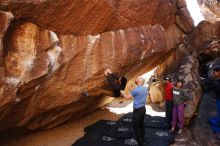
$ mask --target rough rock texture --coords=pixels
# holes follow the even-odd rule
[[[179,32],[169,36],[171,28],[166,31],[161,25],[146,26],[112,32],[108,32],[94,36],[83,36],[75,37],[72,35],[60,35],[59,39],[54,32],[42,29],[31,23],[25,23],[23,24],[17,24],[11,27],[6,37],[7,44],[5,47],[6,50],[4,64],[5,71],[4,84],[7,88],[2,87],[3,94],[1,100],[1,111],[2,113],[0,123],[6,125],[0,129],[3,130],[15,126],[21,126],[28,125],[28,129],[45,128],[49,128],[57,125],[76,115],[75,118],[109,101],[109,99],[100,96],[109,93],[109,88],[106,88],[106,82],[103,73],[105,68],[110,68],[114,71],[119,71],[122,73],[126,73],[129,78],[142,74],[160,62],[165,54],[169,51],[174,44],[180,42],[176,39],[181,36],[182,32],[177,30]],[[89,93],[89,97],[82,96],[84,92]],[[131,70],[135,67],[135,73]],[[157,57],[161,57],[160,61]],[[143,64],[145,67],[143,70]]]
[[[165,28],[171,24],[175,22],[176,5],[172,4],[170,0],[156,0],[152,2],[151,0],[129,0],[131,1],[123,0],[111,0],[113,1],[105,0],[55,0],[51,1],[47,0],[16,0],[10,1],[4,1],[0,3],[0,7],[5,10],[10,10],[14,15],[16,19],[22,19],[27,21],[31,21],[39,25],[43,28],[46,28],[53,31],[64,34],[86,35],[91,34],[96,34],[112,30],[126,29],[127,28],[141,26],[148,24],[162,24]]]
[[[104,70],[108,68],[126,75],[131,82],[134,78],[145,73],[163,62],[176,47],[184,41],[185,33],[191,32],[193,28],[191,19],[188,14],[184,1],[178,0],[157,0],[153,1],[147,0],[133,0],[129,1],[125,0],[102,1],[88,0],[76,0],[72,1],[68,0],[63,1],[59,0],[52,1],[46,0],[5,0],[0,2],[0,9],[11,11],[15,18],[8,29],[5,36],[1,35],[4,44],[4,48],[1,67],[0,106],[0,126],[0,131],[15,127],[24,127],[30,129],[44,129],[53,127],[61,124],[71,118],[77,118],[112,100],[104,95],[113,95],[103,75]],[[8,19],[6,25],[1,21],[0,26],[2,25],[7,26],[11,19]],[[5,32],[7,27],[4,27],[4,34]]]
[[[220,21],[220,1],[218,0],[197,0],[199,5],[200,5],[200,9],[205,19],[205,20],[214,22],[216,21]]]
[[[189,10],[188,12],[187,7],[183,7],[185,8],[181,8],[177,11],[176,20],[177,25],[186,33],[187,33],[191,32],[194,27],[194,23],[193,20],[190,15]]]
[[[150,97],[147,97],[147,103],[152,103],[150,102],[157,103],[163,103],[164,101],[164,97],[165,91],[164,93],[164,88],[163,84],[160,83],[162,82],[154,82],[156,83],[152,83],[149,88],[149,94],[148,96]]]
[[[196,53],[195,52],[191,53],[185,46],[184,44],[180,44],[176,49],[171,51],[169,57],[157,68],[156,73],[157,74],[163,77],[167,76],[172,78],[174,82],[178,80],[182,80],[184,84],[184,89],[188,92],[192,99],[193,100],[187,101],[185,109],[185,124],[189,124],[189,123],[191,119],[195,114],[202,94],[202,90],[200,86],[200,78],[198,68],[199,70],[199,64]]]
[[[215,58],[220,56],[220,23],[218,22],[213,23],[205,21],[203,21],[186,36],[183,44],[180,44],[177,48],[172,50],[165,61],[157,68],[156,74],[164,76],[168,76],[173,77],[174,81],[180,79],[184,81],[184,88],[186,88],[190,94],[193,100],[187,102],[185,110],[185,121],[188,125],[192,116],[193,117],[196,112],[200,99],[202,92],[200,85],[199,67],[198,56],[200,53],[211,56]]]
[[[198,52],[213,56],[214,57],[216,57],[220,55],[220,21],[213,23],[205,21],[203,21],[197,26],[189,36],[186,41],[187,47]]]
[[[3,39],[6,31],[9,26],[10,23],[13,18],[13,15],[11,13],[2,11],[0,9],[0,23],[1,21],[0,26],[0,64],[2,64],[3,56],[2,58],[3,52]]]
[[[4,74],[2,74],[2,80],[0,104],[1,110],[1,120],[10,113],[16,117],[10,116],[4,121],[8,124],[16,123],[19,125],[25,121],[27,117],[25,115],[27,114],[25,110],[28,109],[28,102],[30,102],[30,98],[36,91],[39,87],[35,85],[43,79],[46,75],[57,67],[56,62],[60,52],[61,48],[57,46],[58,40],[57,36],[53,32],[46,30],[42,30],[34,24],[30,23],[27,23],[17,26],[12,27],[14,28],[10,28],[10,32],[7,33],[7,40],[3,42],[5,43],[4,49],[4,59],[3,64],[4,70]],[[29,91],[24,93],[23,93],[25,89]],[[24,110],[22,107],[22,106],[26,107]],[[24,117],[22,119],[22,114]],[[27,88],[27,84],[29,85]]]
[[[193,99],[186,102],[185,111],[184,118],[185,116],[185,123],[188,124],[189,124],[191,119],[195,114],[202,95],[202,90],[200,84],[200,78],[198,70],[199,66],[197,56],[194,52],[194,54],[186,56],[181,60],[181,64],[178,70],[174,74],[174,79],[178,80],[179,79],[183,81],[184,85],[184,87],[191,97],[189,98]]]

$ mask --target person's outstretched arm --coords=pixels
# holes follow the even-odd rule
[[[129,99],[133,97],[131,94],[126,95],[128,94],[124,93],[126,92],[122,90],[120,91],[122,96],[126,99]]]

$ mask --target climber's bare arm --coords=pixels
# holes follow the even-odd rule
[[[126,99],[128,99],[132,98],[132,95],[130,94],[126,95],[128,94],[124,93],[126,92],[122,90],[120,91],[122,96]]]

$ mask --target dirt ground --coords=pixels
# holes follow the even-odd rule
[[[33,132],[22,136],[15,136],[11,137],[9,136],[3,141],[5,142],[0,142],[0,146],[70,146],[78,139],[84,135],[83,129],[101,119],[112,120],[116,120],[120,118],[124,114],[130,112],[132,112],[132,101],[127,100],[117,99],[112,102],[101,109],[99,109],[81,118],[82,119],[74,120],[70,121],[58,127],[49,130]],[[159,109],[157,105],[149,106],[150,105],[146,106],[147,112],[148,114],[155,115],[163,116],[165,115],[162,109]],[[123,103],[120,102],[123,101]]]

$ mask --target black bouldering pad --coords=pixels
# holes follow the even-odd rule
[[[110,133],[105,133],[108,135],[116,138],[125,139],[133,137],[133,131],[132,124],[122,123],[124,122],[118,122],[116,127],[114,127],[113,131]]]
[[[105,120],[100,120],[93,124],[85,128],[84,131],[87,132],[84,137],[76,141],[72,146],[138,146],[137,142],[136,141],[133,137],[132,118],[132,113],[129,113],[124,116],[119,120],[117,122],[113,121]],[[170,144],[175,142],[175,138],[174,134],[170,132],[166,129],[164,128],[167,128],[165,118],[161,117],[154,117],[146,114],[145,119],[145,130],[146,146],[169,146]]]
[[[133,132],[132,125],[130,124],[119,122],[110,121],[106,120],[99,120],[99,121],[85,128],[84,131],[88,133],[99,133],[103,135],[105,135],[116,138],[129,138],[133,136]]]
[[[159,129],[149,128],[145,128],[145,136],[146,138],[151,140],[152,139],[158,139],[168,141],[170,143],[174,143],[175,141],[175,137],[174,133],[170,132],[166,130]]]
[[[165,129],[169,129],[170,127],[170,123],[169,125],[164,117],[153,116],[147,115],[146,114],[144,123],[145,127],[160,128]],[[127,115],[126,115],[122,117],[119,121],[121,122],[132,123],[132,118],[131,114]]]
[[[139,146],[137,142],[134,138],[130,138],[128,139],[121,139],[117,141],[116,146]]]
[[[145,127],[159,128],[170,129],[171,125],[166,121],[165,117],[154,116],[146,115],[145,118]]]
[[[104,135],[101,135],[97,133],[89,133],[85,135],[84,136],[84,137],[76,141],[72,146],[116,146],[119,141],[115,138]]]
[[[150,139],[146,141],[146,146],[170,146],[170,145],[169,141],[158,139]]]
[[[85,132],[89,132],[104,133],[108,133],[112,131],[113,131],[113,129],[117,126],[117,122],[113,121],[105,120],[100,120],[95,123],[89,126],[84,129]]]

